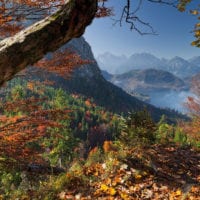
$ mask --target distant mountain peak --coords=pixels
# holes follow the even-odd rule
[[[158,59],[156,56],[150,53],[146,52],[142,52],[140,53],[135,53],[131,55],[134,56],[144,56],[153,57],[157,59]]]
[[[162,69],[171,73],[179,77],[180,78],[184,78],[193,76],[195,73],[199,73],[200,71],[200,56],[195,57],[189,60],[187,60],[179,56],[174,56],[173,58],[169,59],[163,58],[161,59],[150,53],[143,52],[141,53],[135,53],[130,56],[131,57],[121,56],[115,56],[109,53],[107,55],[112,55],[111,57],[101,56],[101,58],[97,58],[97,62],[99,63],[100,68],[107,71],[112,74],[122,74],[129,71],[137,69],[147,69],[151,68],[158,69]]]

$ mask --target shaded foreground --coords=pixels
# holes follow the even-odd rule
[[[108,141],[104,143],[103,150],[96,148],[91,151],[90,154],[86,160],[77,160],[71,163],[70,168],[65,172],[58,175],[47,175],[45,170],[28,171],[24,171],[21,186],[24,194],[19,199],[65,199],[72,200],[79,199],[83,200],[90,199],[108,200],[121,199],[127,200],[144,199],[159,199],[174,200],[183,199],[192,200],[197,199],[200,195],[200,184],[199,186],[200,177],[199,160],[200,152],[189,147],[181,147],[177,145],[153,145],[149,147],[140,147],[128,148],[119,143],[115,144]],[[36,190],[35,184],[38,183],[38,179],[41,179],[39,190]],[[15,195],[11,198],[15,200]]]
[[[199,164],[200,153],[188,147],[180,147],[173,145],[153,145],[152,147],[143,149],[134,148],[125,150],[122,152],[110,152],[104,156],[108,157],[103,162],[93,163],[89,166],[83,166],[82,170],[77,170],[67,173],[67,177],[71,177],[71,182],[64,190],[59,193],[58,197],[61,199],[197,199],[200,195],[200,187],[199,183],[200,179],[200,171]],[[90,177],[89,181],[85,183],[81,177]]]

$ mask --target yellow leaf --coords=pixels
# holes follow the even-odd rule
[[[109,188],[107,185],[103,184],[101,184],[100,190],[104,191],[105,193]]]
[[[99,174],[97,170],[94,174],[94,176],[98,176]]]
[[[120,192],[120,195],[123,200],[128,200],[129,198],[127,194],[123,192]]]
[[[176,196],[178,196],[182,195],[182,191],[180,189],[175,192]]]
[[[110,185],[112,181],[110,180],[112,179],[108,178],[104,181],[106,184],[106,185]]]
[[[139,174],[136,174],[135,177],[135,179],[141,179],[143,177]]]
[[[112,183],[112,186],[115,186],[119,183],[121,183],[121,177],[117,176],[118,177],[115,177]]]
[[[116,194],[116,190],[114,188],[110,187],[108,191],[110,195],[114,196]]]
[[[198,23],[194,26],[199,27],[200,27],[200,23]]]
[[[146,171],[143,171],[142,175],[145,176],[148,174]]]
[[[194,41],[190,44],[193,46],[197,46],[200,42],[200,40],[195,40],[197,41]]]
[[[198,10],[192,10],[189,12],[193,15],[198,15],[199,14]]]
[[[196,30],[195,32],[195,36],[198,37],[200,36],[200,30]]]

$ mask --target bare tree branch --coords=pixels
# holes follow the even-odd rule
[[[177,3],[178,5],[179,0],[138,0],[133,3],[137,2],[137,5],[132,6],[132,4],[131,0],[126,0],[124,7],[122,8],[122,12],[120,17],[119,20],[114,19],[114,25],[118,24],[118,22],[121,27],[123,23],[124,22],[130,25],[130,30],[134,30],[135,31],[141,35],[145,35],[150,34],[157,35],[150,23],[146,22],[143,20],[141,18],[138,14],[138,13],[141,8],[142,4],[146,1],[146,2],[157,3],[171,6],[177,8]],[[145,29],[146,29],[146,31],[142,30]]]

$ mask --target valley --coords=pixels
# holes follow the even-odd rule
[[[96,58],[102,71],[104,78],[114,84],[120,87],[125,91],[133,96],[137,97],[142,100],[146,101],[155,106],[163,108],[170,108],[184,113],[188,112],[184,105],[187,100],[187,96],[195,96],[191,90],[191,82],[194,76],[200,72],[200,68],[199,57],[192,58],[187,61],[179,57],[175,57],[169,60],[165,59],[160,59],[150,54],[144,53],[138,54],[134,54],[128,58],[124,57],[126,56],[115,56],[109,53],[105,53],[101,58],[101,55]],[[112,61],[117,57],[118,65],[113,65],[116,64]]]

